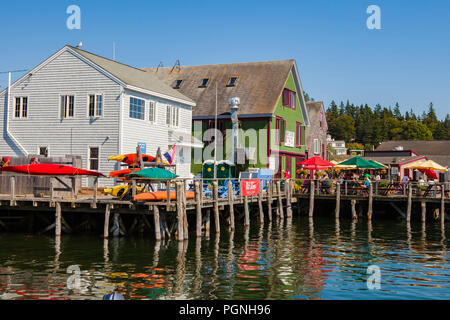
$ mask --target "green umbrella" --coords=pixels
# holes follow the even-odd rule
[[[152,179],[153,180],[164,181],[176,178],[178,176],[167,170],[159,168],[146,168],[144,169],[127,175],[127,177],[134,178]]]
[[[367,160],[374,165],[373,166],[373,167],[369,169],[384,169],[387,167],[383,165],[376,162],[372,160]]]
[[[366,169],[374,169],[375,164],[377,167],[380,166],[381,169],[381,166],[379,165],[371,162],[360,157],[357,156],[352,158],[338,164],[339,165],[353,165],[357,167],[357,168]]]

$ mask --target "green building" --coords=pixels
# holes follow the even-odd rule
[[[297,163],[307,158],[306,147],[305,127],[310,126],[307,110],[297,66],[295,60],[193,66],[185,66],[170,68],[146,69],[147,72],[155,72],[156,76],[197,103],[193,110],[193,136],[205,142],[205,150],[193,150],[192,170],[193,174],[202,172],[202,161],[212,159],[217,150],[217,160],[230,159],[231,132],[232,126],[229,99],[235,97],[241,98],[238,113],[239,126],[238,163],[246,162],[240,168],[244,170],[250,167],[274,169],[277,176],[281,176],[282,170],[289,172],[294,177]],[[217,116],[217,129],[225,135],[223,139],[218,138],[216,145],[210,131],[216,127]]]

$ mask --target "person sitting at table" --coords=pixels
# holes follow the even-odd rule
[[[323,189],[324,187],[325,193],[329,194],[329,188],[331,187],[330,180],[327,173],[326,172],[321,180],[321,185]]]
[[[366,173],[364,180],[364,184],[361,186],[365,189],[369,189],[371,182],[369,178],[370,176],[367,174]]]

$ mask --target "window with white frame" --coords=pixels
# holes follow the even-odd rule
[[[129,117],[132,118],[143,120],[145,119],[145,100],[140,99],[132,97],[130,97],[130,108]]]
[[[315,139],[313,140],[314,146],[314,152],[315,154],[319,154],[320,152],[319,147],[320,149],[319,139]]]
[[[72,118],[74,115],[74,96],[72,95],[63,95],[61,96],[60,105],[60,114],[62,119],[68,118]]]
[[[89,116],[92,117],[101,117],[103,112],[103,95],[99,94],[95,94],[97,95],[89,95]]]
[[[27,118],[28,108],[28,98],[26,97],[16,97],[15,100],[15,108],[14,117],[17,118]]]
[[[155,123],[156,121],[156,103],[154,101],[150,101],[149,106],[149,120],[150,122]]]
[[[178,127],[179,123],[179,108],[173,106],[167,105],[166,118],[166,124],[172,126]]]
[[[48,157],[49,153],[48,152],[48,147],[46,146],[40,146],[39,149],[39,155],[44,157]]]
[[[99,147],[89,147],[89,160],[88,158],[89,166],[89,170],[99,170]]]

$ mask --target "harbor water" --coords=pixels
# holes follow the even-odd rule
[[[408,225],[401,221],[360,219],[357,223],[347,219],[337,221],[322,216],[313,220],[306,218],[294,218],[292,222],[286,220],[267,222],[262,227],[254,221],[248,230],[239,225],[233,233],[223,229],[220,235],[216,235],[213,228],[209,238],[196,239],[195,234],[190,234],[190,241],[179,243],[173,240],[156,243],[151,233],[140,237],[127,237],[104,239],[99,236],[64,235],[59,239],[49,236],[0,233],[0,299],[99,299],[117,289],[128,299],[283,299],[450,299],[450,258],[448,252],[448,230],[435,221],[427,221],[426,226],[415,222]]]

